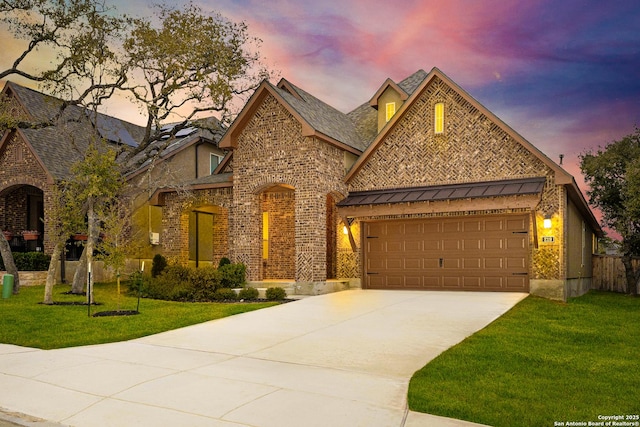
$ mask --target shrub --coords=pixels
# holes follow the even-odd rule
[[[215,301],[231,301],[239,299],[236,293],[233,289],[229,288],[219,288],[214,292],[213,296]]]
[[[166,258],[162,255],[160,254],[156,254],[153,258],[152,263],[151,276],[154,278],[161,274],[167,266],[167,262]]]
[[[188,298],[193,301],[210,301],[214,299],[214,293],[220,286],[220,272],[213,267],[204,267],[193,269],[191,269],[190,276],[190,280],[191,294]]]
[[[284,289],[280,287],[275,287],[271,288],[266,289],[266,296],[267,300],[271,300],[280,301],[284,300],[286,297],[286,293]]]
[[[252,287],[246,287],[242,289],[241,289],[239,293],[238,298],[242,300],[253,300],[258,299],[259,295],[259,291],[256,288]]]
[[[225,265],[227,265],[231,264],[231,263],[230,259],[226,257],[222,257],[219,262],[218,267],[219,268]]]
[[[13,254],[16,267],[19,271],[44,271],[48,270],[50,262],[50,256],[45,254],[42,252],[14,252]],[[5,270],[4,262],[0,256],[0,270]]]
[[[157,299],[180,301],[187,301],[192,293],[191,276],[191,270],[186,267],[174,265],[175,266],[169,266],[157,277],[149,281],[147,286],[145,286],[145,291],[144,296]]]
[[[246,281],[246,266],[240,262],[235,264],[229,264],[223,265],[218,268],[220,275],[220,287],[227,288],[240,287],[244,285]]]

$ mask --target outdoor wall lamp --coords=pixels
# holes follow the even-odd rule
[[[552,228],[552,222],[551,218],[547,217],[543,219],[543,227],[544,229],[548,229]]]

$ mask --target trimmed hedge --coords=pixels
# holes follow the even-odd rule
[[[19,271],[47,271],[50,263],[51,257],[41,252],[14,252],[13,255],[16,266]],[[2,259],[0,256],[0,270],[4,271],[6,270]]]
[[[283,300],[287,297],[286,292],[283,288],[279,287],[275,287],[271,288],[266,289],[266,300],[281,301]]]
[[[217,269],[211,266],[195,268],[173,265],[167,266],[157,277],[145,278],[142,289],[142,295],[150,298],[177,301],[189,301],[198,302],[237,299],[237,294],[230,288],[242,287],[246,281],[246,267],[242,264],[226,264]]]

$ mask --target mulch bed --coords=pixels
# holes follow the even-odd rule
[[[128,316],[140,314],[140,312],[135,310],[117,310],[115,311],[108,311],[98,312],[94,314],[93,313],[93,317],[120,316]]]

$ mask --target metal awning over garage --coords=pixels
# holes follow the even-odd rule
[[[545,176],[530,178],[496,181],[421,187],[353,192],[337,204],[338,207],[350,207],[396,203],[419,202],[497,197],[541,194],[546,180]]]

